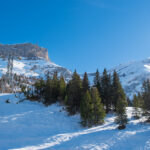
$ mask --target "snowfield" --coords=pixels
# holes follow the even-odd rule
[[[58,76],[63,75],[67,81],[71,78],[72,73],[68,70],[67,69],[55,64],[55,63],[48,61],[42,58],[32,59],[34,60],[30,59],[30,60],[26,58],[22,57],[19,58],[21,59],[14,59],[13,64],[13,73],[16,73],[18,75],[22,75],[28,77],[43,77],[43,79],[48,72],[52,74],[51,75],[53,75],[53,73],[57,71],[58,72]],[[8,61],[9,60],[0,58],[0,77],[7,72],[7,67]]]
[[[136,120],[132,118],[132,108],[128,107],[127,110],[129,122],[126,129],[121,131],[117,129],[116,130],[117,126],[114,122],[115,116],[112,114],[108,114],[103,125],[90,128],[84,128],[79,125],[80,119],[79,115],[72,116],[68,116],[66,112],[63,109],[63,107],[56,104],[46,107],[40,103],[35,102],[31,102],[27,100],[23,102],[18,103],[19,99],[13,94],[1,94],[0,97],[0,150],[63,150],[119,150],[146,150],[150,149],[150,124],[142,123],[143,120]],[[10,103],[4,102],[9,99]]]
[[[142,85],[145,80],[150,79],[150,58],[145,59],[140,61],[134,61],[127,63],[118,65],[118,66],[108,69],[108,72],[112,74],[114,71],[115,69],[118,74],[120,78],[121,83],[128,97],[130,97],[132,99],[134,94],[136,94],[141,91],[141,89]],[[91,83],[93,83],[93,79],[95,75],[95,73],[88,73],[88,76]]]

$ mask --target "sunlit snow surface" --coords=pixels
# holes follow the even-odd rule
[[[137,94],[137,92],[141,91],[142,83],[143,85],[144,80],[149,79],[150,79],[150,58],[148,58],[142,61],[135,61],[124,64],[121,64],[108,70],[109,73],[113,74],[113,71],[116,70],[119,75],[120,79],[121,82],[124,88],[127,95],[128,96],[131,98],[133,97],[133,94]],[[88,73],[91,84],[93,82],[94,74],[92,73]]]
[[[140,91],[141,91],[142,83],[143,85],[144,80],[149,79],[150,79],[150,58],[149,58],[147,59],[146,59],[142,61],[137,61],[126,64],[120,65],[111,69],[110,72],[113,72],[113,70],[116,70],[118,73],[120,77],[121,82],[127,94],[132,97],[132,95]]]
[[[13,65],[13,73],[15,73],[19,75],[23,75],[27,77],[45,77],[45,76],[49,71],[50,73],[53,72],[58,71],[58,75],[60,75],[62,72],[64,76],[69,77],[70,77],[71,73],[70,71],[60,66],[55,64],[55,63],[47,61],[41,58],[39,58],[36,60],[31,60],[31,59],[29,60],[25,58],[21,58],[21,60],[17,59],[14,60]],[[7,65],[8,61],[9,60],[0,58],[0,76],[2,76],[2,74],[5,74],[7,70]]]
[[[134,93],[135,94],[140,91],[144,80],[150,78],[150,58],[149,58],[142,61],[136,61],[125,64],[118,65],[117,67],[114,67],[108,70],[109,73],[113,73],[114,70],[116,70],[120,77],[121,82],[124,88],[127,95],[127,97],[128,95],[131,99]],[[45,77],[45,76],[49,71],[51,74],[51,75],[56,71],[57,71],[59,76],[62,75],[65,77],[66,81],[69,81],[71,78],[72,73],[68,70],[51,62],[45,61],[44,59],[40,58],[39,58],[36,60],[28,60],[25,58],[21,58],[21,60],[17,59],[14,60],[14,67],[13,72],[17,74],[22,75],[29,77]],[[2,74],[6,73],[7,69],[7,60],[0,58],[0,76],[1,78]],[[90,73],[88,74],[91,85],[93,84],[94,73]],[[80,76],[83,78],[83,75]]]
[[[79,115],[72,116],[67,116],[67,112],[63,111],[62,107],[57,104],[51,105],[53,106],[46,107],[39,103],[27,101],[27,100],[18,104],[17,105],[18,99],[12,94],[4,94],[0,96],[0,150],[9,150],[7,149],[16,150],[85,150],[83,149],[92,150],[145,150],[150,149],[150,124],[140,123],[143,120],[134,120],[132,117],[132,108],[127,108],[129,123],[126,129],[121,131],[117,130],[117,126],[114,122],[114,115],[110,114],[105,118],[105,124],[100,126],[89,128],[82,128],[79,123],[80,119]],[[5,103],[6,99],[10,99],[10,103]]]

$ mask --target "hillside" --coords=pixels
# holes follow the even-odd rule
[[[69,80],[71,76],[71,72],[65,68],[58,65],[56,65],[56,64],[41,58],[30,60],[29,60],[25,58],[21,58],[21,60],[15,59],[14,58],[13,67],[13,73],[16,73],[18,75],[23,75],[27,77],[45,77],[45,76],[49,71],[50,75],[53,75],[54,72],[57,71],[59,76],[62,75],[64,76],[66,80]],[[3,74],[5,74],[7,70],[7,65],[8,61],[1,58],[0,59],[0,77]]]
[[[43,106],[41,103],[31,102],[27,100],[18,104],[19,99],[12,94],[1,94],[0,99],[0,149],[5,150],[11,149],[12,150],[85,150],[123,150],[130,150],[128,149],[136,150],[140,149],[142,150],[146,150],[150,149],[150,127],[144,123],[141,122],[144,120],[134,120],[132,117],[132,108],[128,107],[127,110],[129,122],[125,130],[118,131],[117,126],[114,122],[114,115],[112,114],[107,115],[104,125],[94,127],[90,128],[82,128],[79,123],[80,119],[78,115],[73,116],[69,117],[62,107],[57,104],[52,105],[48,107]],[[9,99],[10,103],[6,103],[4,102]]]
[[[57,65],[51,61],[50,60],[48,56],[48,50],[46,49],[30,43],[26,43],[24,44],[5,45],[0,44],[0,77],[7,72],[8,55],[11,54],[12,54],[14,58],[13,65],[13,73],[18,75],[22,75],[28,77],[37,77],[35,78],[42,77],[46,77],[44,76],[49,72],[52,77],[53,73],[57,71],[59,76],[62,75],[63,75],[67,82],[71,77],[71,72],[65,68],[58,65]]]
[[[144,80],[150,78],[150,58],[147,58],[147,59],[140,61],[136,61],[124,64],[121,64],[108,70],[109,73],[110,71],[111,75],[115,69],[119,75],[121,83],[122,83],[123,87],[125,90],[126,94],[130,97],[132,97],[134,93],[135,94],[140,91]],[[92,82],[95,74],[94,73],[90,73],[88,74],[91,82]]]
[[[66,81],[70,81],[72,73],[67,69],[56,64],[52,62],[48,56],[48,50],[46,49],[30,43],[25,43],[23,44],[3,45],[1,43],[0,48],[0,76],[6,73],[7,69],[7,65],[8,57],[9,53],[13,53],[14,57],[14,66],[13,73],[15,73],[19,75],[23,75],[29,77],[43,77],[49,72],[52,77],[53,73],[57,71],[59,76],[62,75],[65,77]],[[142,86],[143,81],[150,77],[150,58],[140,61],[136,61],[124,64],[119,65],[115,67],[109,69],[108,72],[113,73],[114,70],[116,70],[120,77],[121,82],[125,90],[126,94],[130,97],[131,97],[136,93],[140,91]],[[90,80],[92,84],[95,73],[89,73],[88,75]],[[81,77],[83,76],[82,74]]]

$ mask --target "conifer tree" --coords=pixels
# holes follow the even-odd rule
[[[111,76],[109,75],[108,74],[106,69],[104,69],[103,74],[101,81],[101,86],[102,84],[101,88],[102,86],[101,90],[102,88],[101,93],[102,102],[106,107],[106,112],[108,113],[110,111],[111,107],[112,100],[112,96],[111,93],[112,95],[111,91],[112,87],[111,86]]]
[[[82,95],[82,83],[80,77],[77,73],[76,71],[73,73],[72,80],[69,81],[67,88],[68,92],[67,90],[67,101],[66,99],[67,105],[69,107],[67,107],[70,114],[73,115],[78,112],[80,111],[80,106]]]
[[[127,120],[126,109],[127,103],[124,99],[120,99],[120,97],[117,102],[116,113],[117,116],[116,117],[115,121],[118,125],[119,123],[118,129],[122,129],[126,128]]]
[[[47,77],[45,85],[44,96],[44,104],[48,105],[53,103],[52,96],[53,98],[52,93],[52,80],[48,75]]]
[[[127,99],[127,106],[132,106],[132,102],[128,96]]]
[[[81,124],[84,126],[88,126],[88,127],[92,126],[93,115],[92,117],[93,113],[93,108],[92,99],[90,94],[88,90],[87,90],[85,94],[84,92],[83,100],[82,98],[80,109],[81,121],[82,119]]]
[[[93,87],[91,90],[91,95],[93,107],[92,118],[92,123],[93,125],[102,124],[104,122],[105,112],[104,107],[103,109],[103,104],[101,103],[101,99],[99,95],[99,93],[97,89],[98,88]]]
[[[52,98],[54,102],[57,101],[59,94],[59,82],[57,74],[57,72],[54,72],[53,78],[51,82],[52,86]]]
[[[98,70],[98,68],[95,74],[94,81],[94,88],[95,86],[98,90],[100,95],[101,93],[101,79],[100,74]]]
[[[63,76],[61,76],[59,82],[59,97],[62,101],[63,100],[65,99],[66,91],[66,83]]]
[[[34,85],[35,88],[34,93],[38,100],[42,100],[44,95],[45,86],[45,82],[42,78],[38,80]]]
[[[81,102],[80,113],[82,122],[81,120],[81,124],[84,126],[92,127],[90,126],[101,124],[104,122],[105,112],[104,108],[103,107],[103,103],[102,105],[101,100],[99,96],[99,92],[98,92],[97,88],[93,87],[91,90],[91,95],[88,90],[84,95],[83,100]]]
[[[143,94],[143,108],[144,114],[147,118],[147,121],[150,122],[150,80],[149,79],[145,81],[144,81],[142,89],[143,91],[142,96]]]
[[[138,97],[137,95],[136,97],[136,93],[133,98],[133,114],[134,118],[139,119],[141,115],[140,106],[140,101]]]
[[[114,108],[114,109],[116,112],[117,102],[121,99],[125,100],[126,98],[125,92],[124,91],[120,82],[119,77],[116,71],[115,70],[113,74],[112,89],[112,101]]]
[[[142,108],[144,107],[144,102],[143,97],[141,92],[138,92],[137,99],[138,97],[139,103],[139,107]]]
[[[85,71],[84,76],[82,82],[82,89],[83,93],[86,93],[88,89],[89,91],[90,89],[90,83],[89,82],[87,73]]]

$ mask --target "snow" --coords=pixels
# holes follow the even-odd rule
[[[79,115],[72,116],[68,116],[67,114],[59,104],[54,104],[46,108],[43,104],[26,100],[19,103],[18,93],[16,97],[14,94],[1,94],[0,97],[0,150],[49,150],[106,150],[127,150],[131,149],[134,150],[140,149],[141,150],[146,150],[150,149],[150,124],[142,123],[145,119],[136,120],[132,118],[132,108],[128,106],[127,111],[129,122],[125,130],[118,130],[117,126],[114,122],[115,117],[114,114],[108,114],[103,125],[90,128],[84,128],[79,125],[80,119]],[[4,102],[9,99],[10,103]]]
[[[116,70],[118,73],[120,77],[121,82],[127,94],[131,99],[133,95],[133,94],[137,94],[137,92],[141,91],[142,83],[143,85],[144,80],[148,79],[150,76],[150,60],[149,58],[142,61],[139,61],[131,62],[127,64],[120,65],[111,69],[110,72],[113,72],[111,71]]]
[[[13,67],[13,73],[15,73],[19,75],[23,75],[27,77],[45,77],[45,76],[47,72],[51,72],[51,73],[58,70],[58,73],[64,73],[65,74],[69,76],[69,77],[71,76],[71,72],[68,70],[60,66],[55,64],[55,63],[48,61],[46,61],[46,60],[42,58],[37,58],[36,60],[32,59],[34,60],[29,60],[26,58],[21,57],[21,60],[17,59],[14,60],[13,65],[14,69]],[[7,61],[9,60],[0,58],[0,76],[1,78],[2,74],[5,74],[7,70]],[[60,68],[62,70],[59,72]]]
[[[134,93],[135,94],[136,94],[141,91],[141,88],[144,81],[145,80],[150,78],[150,58],[147,58],[147,59],[140,61],[133,61],[125,64],[121,64],[108,70],[108,72],[112,74],[115,69],[119,75],[121,83],[122,83],[123,88],[124,88],[127,95],[128,96],[132,99]],[[93,73],[89,73],[88,75],[91,83],[93,83],[93,79],[94,75]]]
[[[108,72],[112,74],[114,70],[116,70],[120,77],[120,80],[127,95],[128,96],[132,99],[133,95],[140,91],[144,80],[150,78],[150,58],[149,58],[142,61],[135,61],[124,64],[121,64],[108,70]],[[68,81],[71,79],[72,73],[68,70],[52,62],[44,60],[43,58],[38,58],[35,60],[29,60],[26,58],[21,57],[21,60],[17,59],[14,60],[14,67],[13,72],[19,75],[23,75],[29,77],[42,77],[44,78],[48,71],[51,75],[56,71],[57,71],[59,76],[62,74],[65,78],[67,82]],[[0,76],[1,78],[2,74],[5,74],[7,70],[7,59],[4,59],[0,58]],[[94,73],[89,73],[88,75],[90,82],[91,86],[93,83]],[[83,78],[83,74],[79,76],[81,76],[81,78]]]

